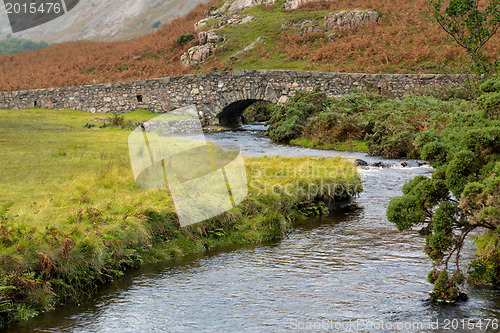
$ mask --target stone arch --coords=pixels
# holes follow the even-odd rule
[[[223,108],[223,110],[217,115],[218,123],[223,126],[237,124],[242,114],[246,108],[258,101],[261,99],[246,99],[244,100],[240,100],[232,103]]]
[[[261,101],[277,104],[281,96],[281,89],[277,91],[271,87],[264,85],[258,85],[252,89],[245,89],[245,88],[236,90],[229,94],[223,94],[219,95],[221,103],[217,103],[215,108],[212,109],[212,114],[215,119],[215,123],[223,126],[237,124],[241,116],[245,109],[256,102]]]

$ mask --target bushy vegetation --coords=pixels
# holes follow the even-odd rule
[[[190,42],[179,45],[176,41],[181,34],[197,34],[192,25],[205,17],[203,11],[221,1],[214,0],[207,4],[201,4],[186,16],[165,24],[150,35],[124,42],[112,43],[74,42],[57,44],[30,54],[23,54],[12,56],[0,56],[0,71],[3,75],[0,84],[0,90],[17,90],[124,81],[211,71],[214,67],[219,70],[246,69],[287,69],[341,72],[390,73],[425,73],[460,72],[465,52],[448,37],[435,21],[427,6],[427,0],[406,1],[402,0],[349,0],[309,2],[296,10],[284,11],[284,0],[279,0],[271,6],[261,5],[246,9],[240,15],[253,15],[256,20],[243,24],[223,27],[218,34],[227,38],[226,47],[212,56],[203,65],[187,68],[180,64],[180,56],[195,43]],[[331,32],[301,33],[299,28],[279,29],[283,23],[296,23],[307,19],[322,28],[324,16],[333,11],[355,9],[374,9],[381,15],[378,23],[364,26],[355,31],[338,31],[328,38]],[[494,36],[484,47],[484,55],[498,57],[500,50],[500,36]],[[251,44],[260,35],[263,40],[242,57],[235,57],[236,53]],[[127,70],[118,71],[123,64],[127,65]],[[210,29],[210,23],[203,28]]]
[[[33,41],[26,39],[19,39],[11,37],[0,41],[0,54],[11,54],[18,53],[40,49],[47,47],[48,43],[44,41],[38,42]]]
[[[130,131],[125,124],[147,120],[157,116],[143,110],[105,120],[110,126],[100,127],[102,119],[90,118],[87,112],[36,109],[32,110],[0,110],[0,148],[2,152],[0,186],[0,326],[11,320],[24,319],[50,309],[60,302],[88,297],[99,285],[121,276],[127,268],[146,262],[154,262],[192,252],[198,252],[226,243],[254,243],[282,237],[297,219],[327,213],[329,203],[354,196],[361,191],[361,182],[353,163],[340,159],[278,158],[254,158],[245,160],[249,182],[249,196],[235,208],[213,219],[184,228],[179,225],[169,190],[144,190],[137,187],[131,171],[127,142]]]
[[[318,90],[311,92],[299,92],[281,107],[275,107],[275,111],[271,119],[268,133],[271,139],[280,142],[289,142],[323,149],[328,148],[337,149],[344,146],[347,150],[365,150],[371,154],[395,158],[403,157],[410,158],[418,158],[420,154],[419,147],[414,144],[417,134],[428,129],[432,129],[439,133],[443,130],[453,114],[463,112],[470,106],[468,101],[457,99],[440,100],[435,97],[426,95],[406,95],[400,100],[388,98],[377,93],[361,92],[356,92],[337,98],[329,98]]]
[[[325,93],[321,92],[317,86],[312,92],[302,91],[297,91],[294,95],[288,102],[281,106],[275,106],[274,109],[273,114],[269,122],[268,136],[276,142],[288,142],[293,139],[298,138],[302,133],[304,127],[311,116],[318,114],[321,110],[325,109],[329,100]]]
[[[435,285],[431,298],[438,301],[455,301],[463,298],[462,288],[467,278],[471,282],[492,284],[500,286],[500,100],[496,97],[500,91],[500,80],[492,79],[481,86],[482,94],[477,100],[478,107],[472,105],[469,111],[454,113],[450,122],[442,132],[432,128],[417,135],[415,142],[421,149],[422,155],[436,169],[432,177],[418,176],[406,184],[403,188],[404,195],[392,200],[387,211],[388,219],[402,231],[419,225],[421,234],[426,236],[425,252],[434,262],[434,268],[429,275],[429,281]],[[477,249],[477,259],[468,266],[466,272],[460,262],[461,253],[470,234],[474,238]]]
[[[272,104],[268,102],[264,101],[258,101],[250,106],[243,112],[242,116],[246,121],[253,122],[263,122],[267,121],[272,117],[273,109]]]
[[[182,34],[177,38],[176,42],[179,44],[183,44],[190,41],[194,39],[194,34],[190,33],[186,33],[188,34]]]

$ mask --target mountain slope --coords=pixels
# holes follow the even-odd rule
[[[102,1],[80,0],[76,7],[63,16],[40,26],[14,34],[13,35],[3,3],[0,3],[0,40],[9,34],[16,38],[23,38],[40,41],[55,42],[82,40],[98,40],[102,41],[125,40],[141,36],[153,31],[156,22],[163,24],[175,18],[185,15],[199,4],[209,2],[205,0],[106,0]]]
[[[218,8],[224,3],[214,0],[209,4],[200,5],[186,16],[172,21],[156,32],[130,41],[109,43],[81,42],[62,43],[40,50],[14,55],[0,56],[0,90],[15,90],[122,81],[178,75],[190,73],[253,68],[288,69],[340,72],[395,73],[428,73],[459,72],[462,68],[464,53],[438,25],[428,11],[425,0],[325,0],[307,3],[298,9],[289,11],[285,10],[285,0],[278,0],[272,5],[263,4],[244,9],[236,14],[238,18],[253,16],[253,20],[240,24],[226,24],[221,28],[211,31],[226,40],[213,43],[214,49],[204,62],[196,65],[184,66],[180,59],[188,50],[201,44],[197,34],[218,24],[212,19],[198,31],[193,25],[207,16],[203,12],[216,3]],[[352,29],[333,31],[325,31],[324,16],[330,13],[353,8],[375,10],[380,16],[379,22]],[[500,33],[487,43],[488,55],[499,58],[500,53]],[[292,27],[306,19],[312,27],[319,27],[320,31],[304,31],[299,27]],[[175,43],[178,36],[192,32],[196,38],[183,44]],[[255,3],[255,0],[235,0],[241,4]],[[244,52],[240,52],[253,43],[254,47]]]

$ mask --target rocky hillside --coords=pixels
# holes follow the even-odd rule
[[[208,4],[201,4],[187,15],[164,25],[160,30],[131,41],[110,43],[78,42],[57,44],[41,50],[15,55],[0,56],[0,72],[3,76],[0,82],[0,90],[13,90],[110,82],[214,71],[256,68],[305,70],[343,72],[390,73],[428,73],[461,71],[464,53],[438,25],[430,14],[425,0],[214,0]],[[498,58],[500,54],[500,33],[487,43],[488,55]]]
[[[9,34],[16,38],[23,38],[40,41],[55,42],[83,40],[96,40],[105,41],[130,39],[147,34],[175,18],[185,15],[199,4],[208,2],[208,0],[103,0],[99,1],[87,0],[80,0],[77,6],[66,14],[52,21],[37,27],[21,32],[13,34],[8,19],[3,3],[0,4],[0,40]]]

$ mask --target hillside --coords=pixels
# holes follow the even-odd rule
[[[84,40],[114,41],[131,39],[148,34],[159,25],[186,14],[199,4],[208,2],[208,0],[108,0],[99,1],[80,0],[76,7],[61,17],[37,27],[13,34],[9,22],[4,6],[0,3],[0,40],[9,35],[13,37],[39,41],[43,40],[50,43],[67,41]]]
[[[211,71],[256,68],[312,70],[319,71],[383,73],[418,73],[459,72],[464,53],[436,23],[426,7],[426,0],[346,0],[332,1],[324,0],[301,4],[296,10],[285,10],[285,0],[279,0],[271,5],[262,4],[236,12],[233,17],[226,17],[229,6],[215,0],[210,3],[200,5],[184,17],[176,19],[149,35],[125,42],[71,42],[54,45],[45,49],[16,55],[0,56],[0,71],[3,77],[0,83],[0,90],[15,90],[133,80]],[[250,21],[238,24],[227,23],[219,29],[211,32],[222,42],[215,40],[205,62],[188,66],[181,64],[181,57],[187,50],[200,44],[199,32],[221,24],[212,18],[197,32],[193,24],[207,17],[204,11],[215,5],[210,14],[224,7],[223,20],[253,17]],[[379,14],[378,20],[352,29],[325,31],[325,16],[333,12],[352,9],[371,10]],[[500,33],[487,43],[487,53],[498,58],[500,54]],[[196,38],[183,44],[176,43],[178,36],[192,32]],[[251,4],[257,1],[236,0],[240,4]],[[254,48],[240,52],[253,43]]]

